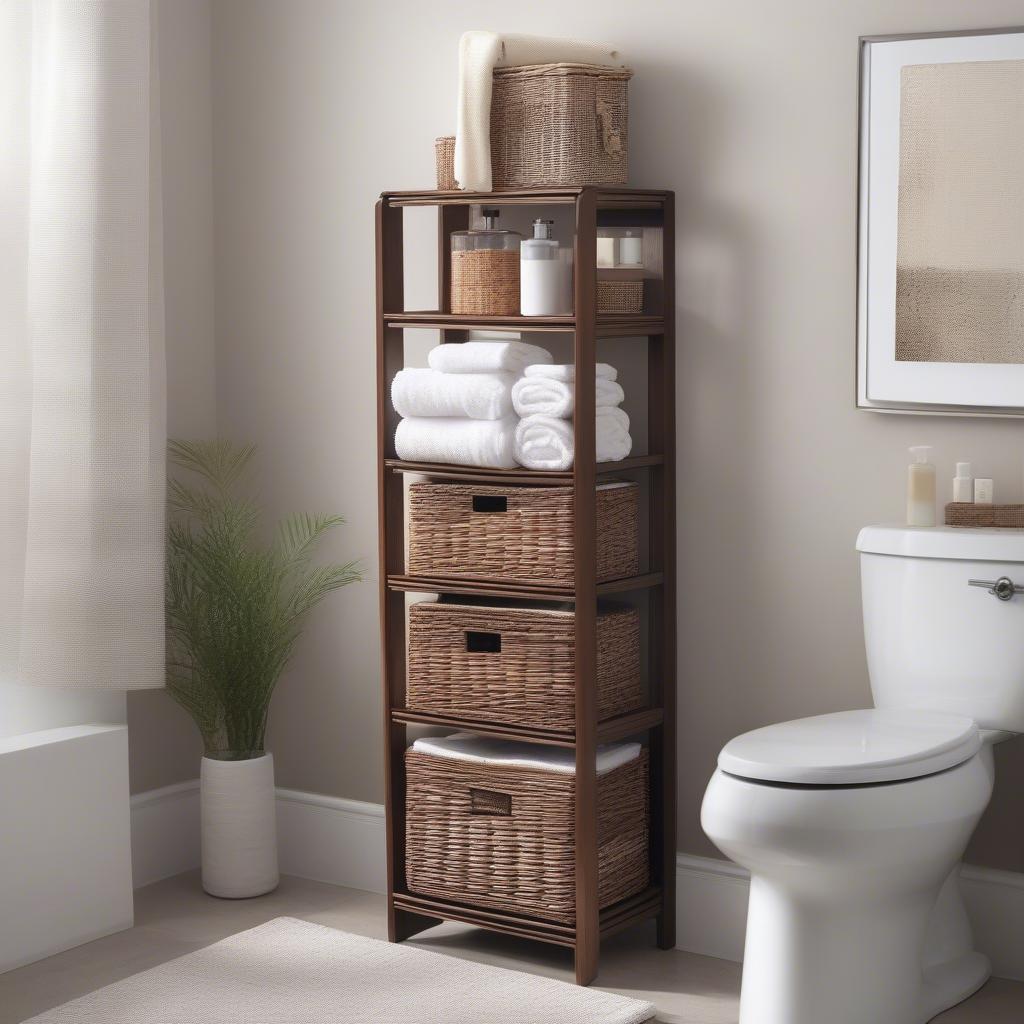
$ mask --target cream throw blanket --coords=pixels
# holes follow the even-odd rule
[[[568,39],[557,39],[517,34],[500,34],[488,31],[468,31],[461,36],[459,46],[459,82],[455,155],[455,176],[461,189],[488,193],[492,188],[490,149],[490,118],[493,71],[495,67],[567,62],[615,66],[623,66],[619,53],[611,46]]]

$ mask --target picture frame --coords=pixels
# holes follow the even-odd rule
[[[1014,417],[1024,415],[1024,106],[1018,101],[1024,87],[1024,27],[973,31],[861,37],[860,43],[860,117],[856,406],[879,412]]]

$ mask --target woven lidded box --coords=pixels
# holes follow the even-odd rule
[[[573,487],[504,487],[424,481],[410,485],[408,495],[408,543],[407,572],[416,575],[469,578],[501,582],[571,587],[575,580]],[[638,541],[638,485],[631,483],[609,483],[596,488],[596,577],[599,582],[636,575],[639,570]]]
[[[571,732],[575,730],[575,612],[561,608],[493,606],[440,601],[415,603],[409,610],[407,691],[406,702],[409,709],[443,715]],[[600,606],[597,619],[597,701],[600,721],[641,707],[639,612],[627,606]]]
[[[494,69],[491,111],[491,142],[492,188],[497,190],[546,185],[626,185],[628,176],[628,111],[627,86],[632,70],[583,64],[563,63]]]
[[[409,749],[406,753],[406,877],[410,892],[571,924],[575,919],[575,776],[531,767],[474,763]],[[598,894],[600,907],[608,906],[645,889],[649,881],[649,838],[648,757],[645,749],[638,758],[597,776]]]

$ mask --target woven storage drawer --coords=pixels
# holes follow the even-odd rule
[[[624,312],[641,313],[643,308],[643,281],[623,281],[597,280],[596,301],[597,312]]]
[[[480,606],[441,601],[416,603],[409,610],[407,705],[412,709],[436,714],[573,732],[575,725],[575,612],[542,608]],[[597,620],[597,700],[599,721],[641,707],[639,612],[625,606],[600,608]]]
[[[418,575],[452,577],[567,587],[574,584],[573,487],[504,487],[418,481],[409,487],[407,572]],[[599,582],[638,574],[638,487],[634,482],[599,486],[596,497],[597,543],[596,574]]]
[[[545,185],[625,185],[628,177],[628,117],[627,84],[632,75],[631,70],[580,64],[565,63],[494,69],[491,112],[491,142],[492,188],[496,190]]]
[[[532,768],[461,761],[408,749],[406,753],[406,881],[411,892],[571,924],[575,919],[575,776]],[[644,749],[637,759],[598,776],[598,901],[603,908],[645,889],[649,881],[648,756]]]

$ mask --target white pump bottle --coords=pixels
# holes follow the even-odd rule
[[[932,446],[912,446],[909,450],[915,460],[908,466],[907,521],[908,526],[931,527],[936,526],[936,471],[934,465],[928,458]]]

